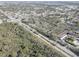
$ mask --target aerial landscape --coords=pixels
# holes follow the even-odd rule
[[[78,57],[79,55],[79,1],[0,1],[0,57]]]

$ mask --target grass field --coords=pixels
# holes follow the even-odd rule
[[[48,56],[46,57],[52,56],[50,57],[54,56],[52,57],[59,56],[59,57],[63,56],[63,55],[59,53],[54,49],[52,49],[52,48],[47,46],[44,42],[40,42],[42,41],[37,37],[33,35],[29,32],[23,29],[22,27],[15,23],[4,23],[0,24],[0,55],[1,57],[5,56],[14,57],[28,57],[26,56],[30,57],[29,56],[33,57],[32,56],[39,57],[43,56],[42,57]]]

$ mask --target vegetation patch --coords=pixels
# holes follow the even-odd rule
[[[58,50],[57,52],[56,50],[49,47],[45,44],[42,42],[41,42],[40,38],[37,37],[33,35],[29,32],[23,29],[24,28],[15,23],[3,23],[1,24],[0,25],[0,56],[3,57],[1,56],[15,57],[24,57],[31,56],[32,57],[33,56],[38,57],[39,55],[39,57],[43,56],[41,57],[45,56],[43,57],[47,56],[48,57],[53,56],[53,57],[57,56],[61,57],[59,56],[65,56],[59,53],[58,54]]]

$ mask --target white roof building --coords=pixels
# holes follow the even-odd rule
[[[62,40],[66,38],[68,36],[65,34],[61,36],[63,37],[59,38]]]
[[[62,40],[64,39],[69,36],[65,33],[67,32],[65,31],[61,33],[57,36]]]

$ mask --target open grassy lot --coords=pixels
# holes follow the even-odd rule
[[[53,57],[58,56],[59,56],[59,57],[64,55],[61,54],[57,52],[59,51],[56,51],[56,50],[49,47],[44,43],[40,41],[39,43],[39,40],[41,40],[37,37],[33,35],[29,32],[23,29],[22,27],[15,23],[3,23],[1,24],[0,25],[0,55],[1,57],[5,56],[14,57],[21,57],[25,56],[23,57],[30,56],[36,56],[34,57],[40,56],[38,57],[43,56],[55,56]]]

